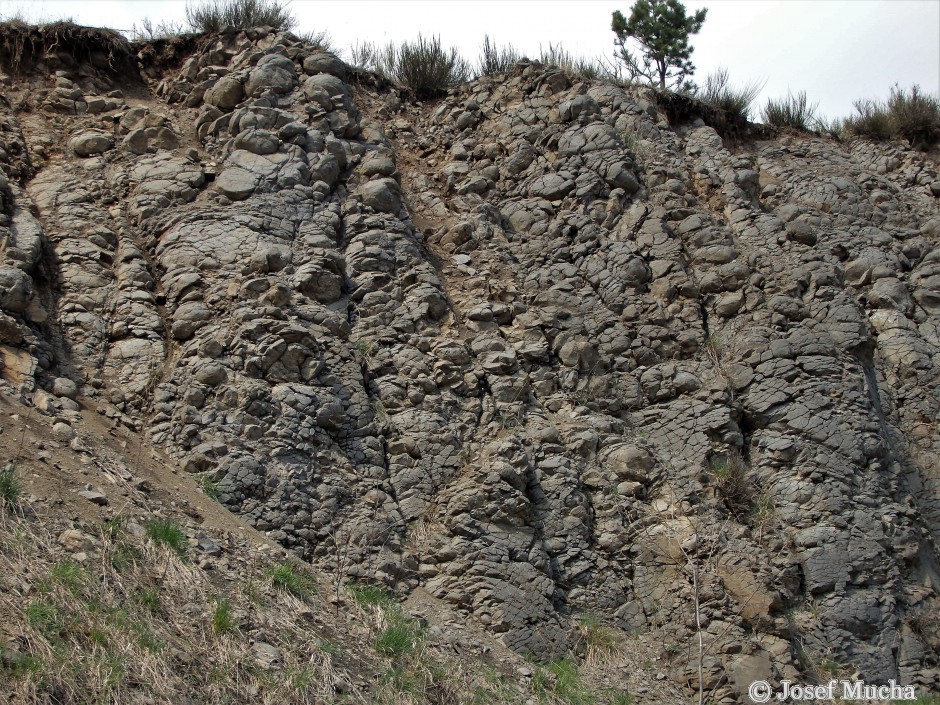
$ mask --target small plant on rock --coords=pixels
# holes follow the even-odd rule
[[[205,495],[209,498],[218,501],[220,493],[219,492],[218,483],[213,479],[211,475],[201,475],[199,481],[200,487]]]
[[[732,512],[742,513],[750,508],[754,491],[754,487],[747,476],[747,465],[740,453],[732,450],[722,456],[712,458],[709,464],[709,472],[717,495],[721,497]]]

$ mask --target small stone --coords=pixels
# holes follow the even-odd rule
[[[104,493],[90,490],[83,490],[78,493],[79,496],[99,506],[107,506],[109,502],[107,497]]]
[[[280,649],[264,642],[256,642],[251,646],[252,655],[256,663],[263,668],[270,669],[283,663],[283,654]]]
[[[71,552],[82,551],[89,551],[94,547],[94,543],[91,537],[76,529],[69,529],[62,532],[58,538],[58,542],[67,550]]]
[[[221,555],[222,551],[220,545],[215,541],[209,538],[201,538],[197,540],[196,549],[210,557],[217,557]]]

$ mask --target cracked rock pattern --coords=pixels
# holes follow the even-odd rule
[[[90,69],[12,83],[12,91],[35,92],[31,107],[0,105],[0,370],[6,383],[27,397],[40,387],[83,401],[178,457],[181,471],[211,477],[225,506],[324,569],[409,590],[419,586],[480,622],[515,650],[548,660],[576,647],[573,626],[588,613],[628,630],[660,634],[671,678],[697,688],[697,604],[705,646],[705,688],[734,703],[754,678],[806,680],[825,660],[866,678],[940,688],[935,627],[940,621],[940,220],[934,163],[902,144],[840,143],[803,133],[732,145],[706,124],[669,125],[650,91],[574,80],[555,68],[522,62],[510,74],[465,84],[438,103],[418,104],[289,35],[255,31],[214,36],[175,70],[145,69],[153,84],[123,94]]]

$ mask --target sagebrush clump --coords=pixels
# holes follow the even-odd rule
[[[914,149],[928,149],[940,142],[940,97],[926,93],[916,85],[907,90],[894,85],[886,102],[870,99],[861,99],[854,102],[856,114],[846,119],[844,126],[845,130],[852,134],[880,141],[902,138],[908,140]]]
[[[522,57],[512,46],[498,47],[490,40],[489,36],[485,34],[477,69],[477,74],[481,76],[491,76],[499,74],[508,73],[512,68]]]
[[[790,93],[786,98],[777,100],[769,99],[762,110],[762,118],[765,123],[778,127],[788,127],[808,131],[815,120],[815,115],[818,104],[809,104],[805,90],[794,94]]]
[[[186,20],[193,32],[210,33],[218,32],[227,27],[233,27],[237,29],[246,29],[262,26],[266,26],[278,31],[291,30],[296,24],[296,19],[289,9],[288,4],[279,0],[207,0],[203,2],[186,4]]]
[[[432,98],[443,94],[450,87],[469,80],[471,73],[469,65],[457,52],[455,48],[445,50],[436,36],[429,39],[419,35],[416,41],[402,43],[391,56],[392,60],[392,76],[394,80],[412,89],[418,98]]]

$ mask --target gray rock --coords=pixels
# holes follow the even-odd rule
[[[306,74],[313,75],[322,73],[336,76],[342,79],[346,77],[347,69],[346,64],[334,54],[326,51],[315,51],[303,59],[303,69]]]
[[[87,157],[104,153],[114,148],[114,141],[112,137],[103,133],[89,132],[84,132],[72,138],[69,143],[72,150],[75,154],[81,157]]]
[[[557,174],[547,174],[537,178],[532,184],[529,189],[529,195],[544,198],[548,200],[555,200],[565,197],[574,187],[574,182],[564,178]]]
[[[108,506],[109,501],[105,493],[89,490],[78,491],[78,496],[98,506]]]
[[[152,145],[158,149],[167,150],[176,150],[180,145],[180,140],[177,134],[167,127],[157,127],[153,128],[148,128],[146,132],[149,140]]]
[[[234,143],[235,149],[242,149],[260,155],[272,154],[278,151],[281,143],[277,135],[267,130],[252,129],[242,131],[235,139]]]
[[[59,377],[54,380],[52,388],[52,393],[57,396],[74,400],[78,393],[78,386],[73,380],[63,377]]]
[[[122,143],[123,148],[132,153],[138,155],[146,154],[148,150],[149,144],[146,130],[141,128],[132,130],[127,134]]]
[[[270,55],[261,60],[255,68],[251,70],[245,82],[244,89],[248,97],[259,97],[263,91],[269,90],[276,94],[285,94],[294,89],[298,84],[298,78],[292,62],[288,59],[274,55]],[[270,57],[270,61],[262,63]]]
[[[358,193],[362,199],[363,205],[379,212],[397,214],[401,208],[401,198],[400,187],[394,179],[384,178],[367,182],[358,188]]]
[[[223,77],[211,88],[204,94],[204,102],[223,111],[228,111],[233,109],[244,100],[245,94],[245,88],[242,82],[232,77]]]
[[[241,168],[235,167],[229,167],[222,172],[217,178],[215,183],[220,191],[229,198],[236,201],[244,200],[250,196],[258,186],[260,180],[258,175]]]
[[[23,271],[17,268],[6,266],[0,266],[0,308],[11,313],[20,314],[26,311],[32,298],[32,279]]]

